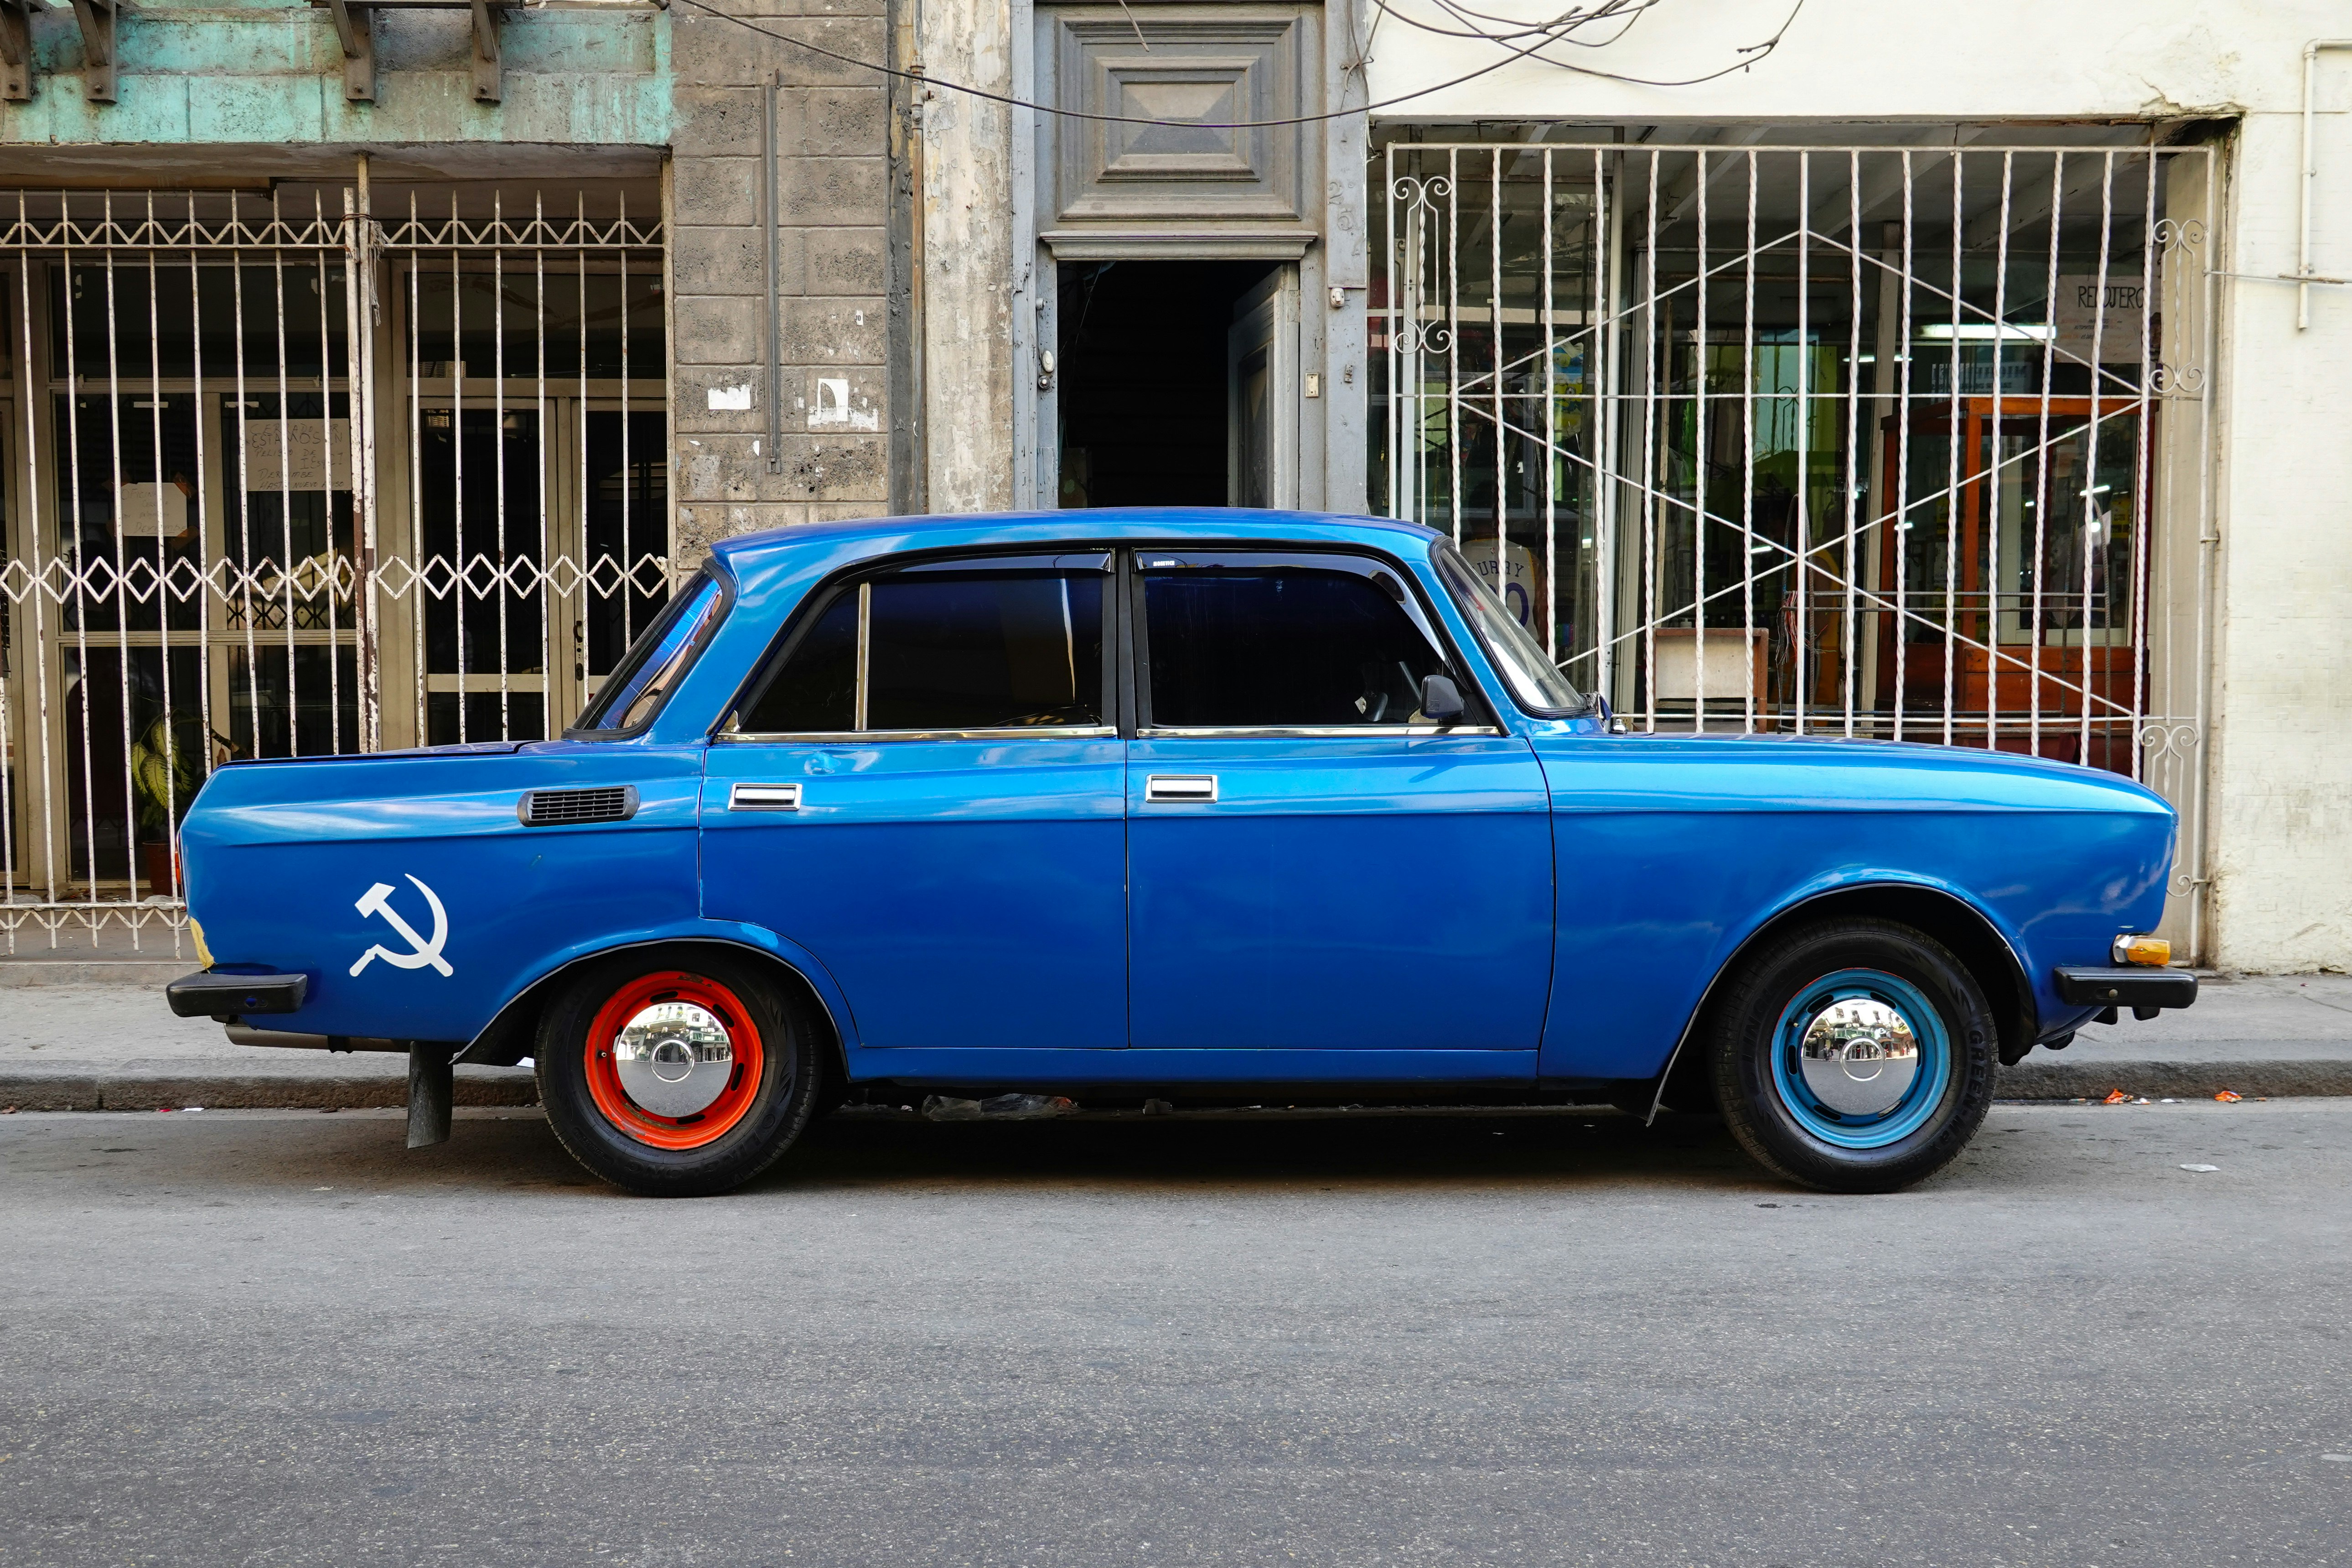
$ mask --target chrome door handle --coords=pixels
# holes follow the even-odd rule
[[[797,783],[772,784],[734,783],[730,784],[727,809],[733,811],[796,811],[800,808],[802,786]]]
[[[1218,780],[1213,775],[1153,774],[1147,776],[1145,796],[1147,803],[1215,803],[1218,799]]]

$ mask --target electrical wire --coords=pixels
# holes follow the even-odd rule
[[[1061,108],[857,58],[769,28],[700,0],[667,0],[835,62],[884,76],[1011,107],[1082,121],[1199,130],[1247,130],[1284,128],[1321,123],[1390,108],[1449,90],[1530,58],[1568,71],[1636,85],[1672,87],[1698,85],[1750,67],[1775,50],[1808,0],[1797,0],[1778,30],[1764,41],[1739,48],[1748,58],[1710,73],[1681,80],[1657,80],[1612,73],[1541,56],[1540,49],[1569,39],[1549,32],[1524,48],[1506,47],[1505,58],[1460,76],[1382,100],[1318,114],[1262,121],[1213,121],[1114,115]],[[1663,0],[1606,0],[1588,19],[1600,19],[1631,10],[1637,16]],[[1402,23],[1433,31],[1394,10],[1383,0],[1372,0],[1383,16],[1396,16]],[[1360,59],[1345,68],[1342,76],[1370,62]]]

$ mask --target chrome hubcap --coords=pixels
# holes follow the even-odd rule
[[[676,1001],[656,1003],[639,1010],[619,1032],[612,1050],[622,1089],[642,1109],[656,1115],[676,1118],[697,1114],[708,1109],[727,1088],[734,1069],[734,1055],[726,1026],[714,1014],[697,1005]]]
[[[1868,998],[1848,998],[1828,1005],[1808,1024],[1801,1043],[1801,1067],[1807,1089],[1825,1107],[1844,1116],[1883,1115],[1902,1102],[1919,1071],[1920,1046],[1904,1015],[1891,1005]]]

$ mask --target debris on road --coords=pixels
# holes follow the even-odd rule
[[[958,1121],[985,1120],[1014,1121],[1047,1119],[1071,1114],[1081,1108],[1067,1097],[1008,1092],[982,1100],[931,1095],[925,1098],[921,1114],[928,1120],[938,1121]]]
[[[2121,1088],[2109,1091],[2101,1103],[2112,1105],[2130,1102],[2134,1097]]]
[[[2217,1101],[2227,1102],[2241,1102],[2244,1097],[2238,1093],[2225,1088],[2218,1091],[2213,1097]]]
[[[2211,1163],[2191,1163],[2179,1165],[2179,1169],[2194,1173],[2216,1173],[2221,1168]]]

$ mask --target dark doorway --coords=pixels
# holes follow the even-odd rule
[[[1058,268],[1059,505],[1066,508],[1158,504],[1228,505],[1229,342],[1237,303],[1274,269],[1269,263],[1248,261],[1102,261],[1062,264]]]

